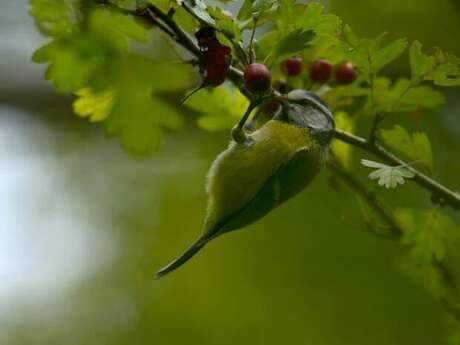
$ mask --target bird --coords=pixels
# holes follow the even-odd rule
[[[254,131],[247,134],[243,142],[231,140],[227,149],[218,155],[212,164],[207,175],[206,189],[208,198],[208,204],[202,234],[183,254],[156,273],[156,278],[160,278],[182,266],[208,243],[222,234],[243,228],[255,222],[300,192],[311,182],[321,169],[328,156],[329,145],[335,125],[334,118],[325,103],[314,93],[304,90],[295,90],[286,95],[279,110],[273,118]]]

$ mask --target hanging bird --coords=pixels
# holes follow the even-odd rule
[[[164,268],[157,272],[156,277],[161,277],[181,266],[213,239],[225,233],[242,228],[257,221],[271,211],[303,190],[318,173],[327,157],[329,145],[335,125],[334,120],[328,108],[315,94],[302,90],[294,90],[287,95],[278,113],[260,128],[248,134],[244,142],[231,141],[228,148],[217,157],[210,168],[207,179],[208,206],[202,234],[183,254]]]

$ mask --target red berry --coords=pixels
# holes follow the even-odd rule
[[[356,80],[358,75],[356,70],[351,62],[345,62],[338,67],[335,73],[336,80],[338,84],[346,85],[352,83]]]
[[[329,81],[332,75],[333,66],[332,65],[328,60],[323,59],[319,59],[312,62],[309,67],[310,77],[312,81],[317,82],[323,84]]]
[[[288,76],[297,76],[302,72],[303,64],[303,59],[300,57],[293,57],[287,59],[283,61],[282,65],[282,69],[284,73]]]
[[[252,63],[245,68],[244,75],[244,82],[246,87],[250,92],[257,93],[262,93],[266,92],[270,89],[271,83],[271,73],[269,69],[265,65],[258,63]]]

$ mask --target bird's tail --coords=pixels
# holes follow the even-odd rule
[[[200,251],[209,240],[205,238],[200,238],[196,241],[180,256],[163,268],[158,271],[155,275],[155,278],[158,279],[175,270],[181,266],[194,256],[198,252]]]

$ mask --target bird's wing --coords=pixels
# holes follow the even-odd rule
[[[273,209],[289,199],[304,189],[317,173],[320,167],[319,151],[315,148],[313,149],[305,147],[300,149],[294,154],[293,158],[281,166],[265,183],[252,199],[236,212],[226,217],[220,222],[210,231],[203,236],[202,241],[206,242],[224,233],[241,228],[253,223],[261,218]]]

